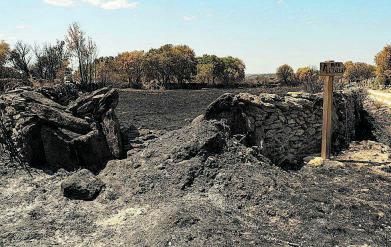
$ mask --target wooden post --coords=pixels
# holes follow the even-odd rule
[[[331,61],[328,61],[320,63],[320,76],[326,76],[327,78],[324,85],[323,110],[323,119],[322,136],[321,157],[324,159],[330,159],[331,149],[332,127],[333,96],[333,90],[334,76],[342,76],[344,72],[344,67],[343,63]]]
[[[322,138],[321,157],[324,159],[330,159],[331,149],[332,126],[332,122],[333,100],[333,88],[334,76],[327,76],[327,80],[326,80],[324,85],[323,108],[323,121],[322,134]]]

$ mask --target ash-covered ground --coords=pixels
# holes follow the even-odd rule
[[[60,184],[70,174],[62,170],[51,176],[33,169],[31,178],[25,171],[2,168],[1,175],[0,238],[4,246],[223,246],[389,246],[391,231],[390,203],[391,179],[391,160],[389,147],[372,142],[353,143],[352,148],[321,167],[307,166],[296,172],[285,171],[273,165],[253,149],[245,147],[233,139],[227,139],[218,123],[207,122],[167,133],[142,151],[124,160],[110,162],[98,176],[106,185],[95,201],[82,201],[66,199],[61,193]]]
[[[282,95],[288,92],[300,91],[301,87],[276,87],[274,88],[267,87],[263,88],[224,89],[187,90],[146,91],[142,90],[124,90],[120,92],[120,99],[119,104],[116,109],[116,113],[122,126],[128,126],[130,123],[139,128],[155,130],[165,130],[165,131],[178,129],[190,123],[196,117],[204,113],[208,105],[224,93],[250,93],[256,95],[263,93],[270,93]]]
[[[391,147],[372,141],[353,142],[348,149],[321,166],[308,165],[297,171],[286,171],[274,165],[256,149],[242,144],[240,138],[229,135],[229,127],[222,122],[213,121],[194,121],[191,125],[167,133],[152,141],[144,148],[124,160],[110,161],[97,177],[104,183],[104,188],[94,201],[71,200],[63,196],[60,185],[74,173],[61,170],[51,175],[36,169],[30,169],[31,176],[22,168],[17,169],[4,165],[0,166],[0,246],[305,246],[391,246]],[[154,129],[152,124],[144,127]]]

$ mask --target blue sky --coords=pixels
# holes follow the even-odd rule
[[[373,63],[374,55],[385,45],[391,42],[391,0],[385,0],[253,0],[94,0],[0,0],[1,20],[0,38],[12,43],[19,39],[32,43],[51,42],[64,37],[68,25],[76,21],[98,43],[99,55],[115,55],[119,52],[127,50],[147,50],[167,43],[178,44],[186,44],[192,47],[198,56],[207,53],[222,56],[231,55],[241,58],[246,64],[248,73],[261,73],[274,72],[277,66],[286,63],[296,68],[301,66],[318,65],[320,61],[333,59],[340,61],[352,60]]]

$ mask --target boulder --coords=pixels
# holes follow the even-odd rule
[[[73,148],[71,144],[72,137],[64,133],[61,129],[57,129],[46,127],[41,127],[41,133],[42,143],[44,148],[45,158],[50,170],[58,170],[59,168],[63,168],[67,170],[71,170],[74,165],[78,163],[76,151]]]
[[[101,180],[97,178],[88,170],[82,169],[64,180],[61,184],[61,190],[64,196],[70,199],[75,200],[80,200],[91,201],[95,199],[99,194],[104,186],[104,184]]]
[[[124,153],[121,140],[119,123],[114,111],[118,101],[118,92],[109,88],[103,88],[79,97],[68,105],[63,105],[76,96],[71,86],[69,95],[67,89],[61,90],[22,88],[10,91],[0,96],[0,111],[4,125],[7,129],[8,133],[12,133],[12,138],[24,160],[30,165],[52,171],[62,168],[70,171],[85,167],[96,173],[103,168],[108,160],[121,158]]]
[[[119,158],[123,157],[123,153],[121,131],[120,127],[119,122],[114,112],[115,111],[111,109],[105,113],[102,118],[102,122],[101,124],[103,132],[105,136],[110,149],[110,151],[113,157],[118,158]]]
[[[43,87],[37,90],[48,98],[62,105],[68,105],[71,101],[76,100],[79,96],[79,91],[76,84],[71,83],[62,83],[64,84],[59,84],[49,87]]]
[[[132,149],[132,141],[139,137],[140,135],[139,131],[137,127],[133,125],[128,125],[130,126],[121,126],[120,133],[121,131],[121,141],[122,139],[123,150],[126,152]]]
[[[118,103],[118,99],[119,95],[117,91],[106,87],[95,91],[90,94],[79,97],[76,101],[72,102],[68,108],[68,110],[72,112],[75,116],[82,117],[86,116],[100,118],[106,113],[108,109],[115,109]]]
[[[104,168],[106,162],[112,159],[114,159],[117,157],[112,156],[110,147],[105,137],[102,132],[98,130],[94,130],[87,134],[88,135],[83,135],[79,137],[74,139],[72,143],[75,149],[79,155],[79,164],[83,167],[87,168],[92,171],[97,172]]]

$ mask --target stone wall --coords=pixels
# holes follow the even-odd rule
[[[231,129],[232,135],[244,135],[248,145],[257,146],[261,149],[263,154],[277,164],[281,164],[288,163],[292,164],[300,162],[303,157],[312,154],[320,153],[321,142],[322,114],[323,100],[321,94],[294,93],[289,93],[283,97],[272,94],[262,94],[257,96],[249,94],[237,94],[239,95],[227,94],[223,95],[209,106],[204,117],[208,120],[212,119],[225,120]],[[358,91],[338,92],[334,94],[333,124],[333,151],[337,151],[346,146],[356,136],[355,130],[360,121],[360,113],[362,109],[362,94]]]

